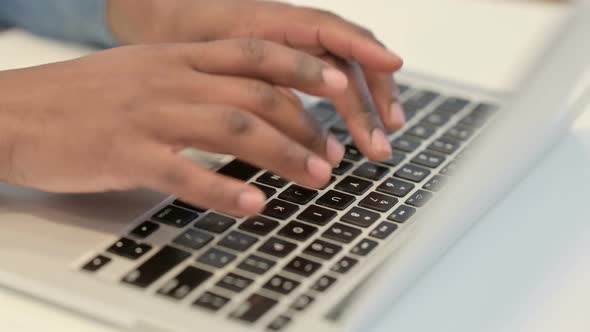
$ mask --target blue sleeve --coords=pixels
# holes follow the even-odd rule
[[[105,0],[0,0],[0,26],[16,26],[40,35],[52,38],[84,43],[102,47],[114,47],[116,43],[108,28],[105,15],[106,7]]]

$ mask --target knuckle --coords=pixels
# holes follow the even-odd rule
[[[304,167],[304,156],[301,152],[301,150],[296,147],[293,143],[289,142],[284,142],[286,143],[281,144],[280,149],[281,152],[279,156],[279,163],[281,168],[285,170],[292,170],[299,166]]]
[[[254,81],[251,85],[251,94],[253,97],[257,106],[263,111],[273,110],[277,107],[278,99],[277,92],[273,87],[268,84],[258,81]]]
[[[246,38],[238,40],[238,46],[245,60],[250,64],[259,65],[265,62],[267,50],[266,49],[267,46],[265,42],[254,38]]]
[[[296,62],[292,79],[298,82],[322,82],[322,70],[323,66],[321,62],[317,59],[309,55],[302,52],[299,52],[296,57]]]
[[[251,115],[245,112],[237,110],[228,110],[226,113],[226,120],[227,130],[233,135],[245,135],[252,131],[255,125],[255,118]]]

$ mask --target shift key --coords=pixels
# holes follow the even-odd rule
[[[128,284],[143,288],[147,287],[190,256],[192,255],[185,251],[168,246],[164,246],[161,250],[151,257],[136,269],[130,272],[124,277],[122,281]]]

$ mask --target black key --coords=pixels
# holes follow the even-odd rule
[[[319,205],[339,210],[343,210],[349,206],[355,199],[354,196],[342,193],[332,190],[331,190],[319,198],[316,202]]]
[[[464,117],[458,124],[469,128],[476,129],[481,127],[486,123],[488,119],[487,118],[478,116],[471,113]]]
[[[239,227],[242,230],[252,233],[260,235],[267,235],[277,227],[279,226],[279,222],[260,216],[256,216],[248,219],[243,222]]]
[[[293,239],[302,242],[307,240],[311,236],[317,232],[317,228],[297,221],[292,221],[278,232],[279,235]]]
[[[317,291],[320,292],[324,292],[328,290],[337,280],[337,279],[330,276],[324,275],[318,279],[312,287],[312,289]]]
[[[317,239],[313,241],[313,243],[306,248],[304,252],[305,253],[322,259],[329,260],[331,259],[342,250],[341,246]]]
[[[441,176],[437,175],[433,177],[423,186],[423,189],[429,190],[435,192],[439,191],[445,183],[446,180]]]
[[[463,141],[467,140],[472,137],[474,133],[473,129],[472,129],[458,125],[448,130],[445,134],[445,136],[450,138],[453,139]]]
[[[284,179],[277,175],[272,174],[272,173],[267,172],[262,175],[258,177],[256,181],[270,186],[278,188],[282,188],[288,184],[288,180]]]
[[[239,252],[245,251],[258,241],[258,239],[252,236],[236,231],[232,231],[223,239],[218,244],[227,248],[232,249]]]
[[[324,225],[331,221],[337,214],[335,211],[331,210],[315,205],[311,205],[305,209],[302,213],[297,216],[297,219],[318,225]]]
[[[343,243],[350,243],[361,234],[361,230],[351,227],[345,225],[340,223],[336,223],[327,230],[322,234],[323,237]]]
[[[428,148],[435,151],[445,154],[451,154],[458,150],[460,146],[461,145],[457,142],[446,138],[440,138],[432,143]]]
[[[159,229],[161,227],[157,224],[149,221],[145,221],[130,232],[130,234],[136,237],[143,239],[147,238],[149,236]]]
[[[257,183],[251,183],[255,186],[262,191],[265,195],[267,199],[268,199],[275,195],[277,191],[276,189]]]
[[[230,273],[225,276],[219,281],[217,282],[216,286],[236,292],[240,292],[244,290],[252,284],[253,280],[233,273]]]
[[[297,245],[293,244],[293,243],[276,238],[273,237],[264,243],[258,250],[262,252],[273,256],[280,257],[284,257],[296,249]]]
[[[202,248],[214,239],[212,235],[193,229],[189,229],[184,232],[174,239],[174,243],[194,250],[198,250]]]
[[[392,142],[392,148],[395,150],[399,150],[401,151],[410,153],[415,151],[421,144],[421,142],[412,138],[408,136],[403,136],[396,139]]]
[[[407,134],[410,135],[417,137],[421,139],[426,139],[430,138],[433,134],[435,134],[437,130],[436,127],[423,123],[419,123],[408,130]]]
[[[250,180],[253,177],[261,170],[254,166],[242,161],[236,159],[219,169],[217,173],[234,178],[239,180],[246,181]]]
[[[198,258],[198,262],[217,268],[222,268],[226,266],[234,260],[236,259],[236,255],[232,254],[216,248],[210,248],[203,254]]]
[[[421,207],[425,205],[432,196],[431,192],[424,191],[422,190],[417,190],[411,197],[406,200],[406,204],[416,207]]]
[[[192,266],[189,266],[175,277],[162,286],[158,291],[159,294],[179,300],[185,298],[188,294],[207,280],[212,276],[212,273]]]
[[[146,253],[153,248],[149,245],[145,244],[140,244],[130,239],[126,238],[122,238],[111,246],[107,251],[117,255],[123,257],[131,259],[138,259]]]
[[[498,106],[484,103],[482,103],[477,106],[471,113],[473,116],[482,118],[486,119],[490,117],[498,110]]]
[[[271,269],[275,264],[275,262],[268,259],[264,258],[254,255],[251,255],[245,259],[239,264],[238,268],[252,273],[261,275],[265,273]]]
[[[321,268],[322,264],[300,257],[296,257],[285,267],[285,271],[304,276],[304,277],[308,277],[315,273],[315,272]]]
[[[345,161],[341,161],[339,165],[338,166],[332,170],[332,173],[336,175],[343,175],[353,167],[353,164],[349,162]]]
[[[303,311],[309,307],[315,300],[312,296],[304,294],[301,294],[290,307],[292,309],[296,311]]]
[[[445,161],[446,157],[431,152],[425,151],[424,151],[416,155],[416,156],[412,161],[412,162],[420,165],[423,166],[431,168],[436,168],[438,167]]]
[[[260,319],[263,316],[278,303],[277,301],[261,295],[253,294],[242,304],[232,313],[232,317],[248,323],[254,323]]]
[[[364,199],[360,201],[359,206],[381,212],[387,212],[397,204],[398,200],[394,197],[375,192],[371,192],[373,193],[368,194]]]
[[[125,283],[144,288],[147,287],[166,273],[189,257],[190,257],[190,253],[170,246],[166,246],[134,270],[127,274],[122,281]]]
[[[82,267],[82,270],[90,272],[95,272],[99,270],[106,265],[111,262],[111,259],[107,257],[102,255],[98,255]]]
[[[153,220],[172,226],[176,227],[181,228],[185,226],[194,220],[199,216],[196,212],[170,205],[161,210],[152,217]]]
[[[416,182],[420,182],[430,175],[430,171],[424,168],[411,164],[407,164],[398,170],[395,174],[395,176],[404,179]]]
[[[351,251],[351,253],[357,255],[362,256],[366,256],[372,252],[378,245],[378,242],[372,240],[366,239],[362,239]]]
[[[236,223],[236,220],[232,218],[215,213],[209,213],[195,223],[194,227],[214,233],[219,234],[223,233]]]
[[[348,193],[356,195],[361,195],[365,193],[373,184],[369,181],[354,177],[350,176],[347,176],[337,184],[336,183],[335,189]]]
[[[405,116],[406,122],[411,120],[416,116],[417,112],[416,110],[409,109],[405,109],[404,107],[403,111]]]
[[[325,190],[326,189],[332,184],[336,181],[336,177],[332,176],[331,177],[328,183],[325,184],[321,189],[321,190]]]
[[[389,172],[389,168],[377,165],[372,163],[366,162],[358,168],[353,172],[354,175],[372,180],[380,180]]]
[[[206,292],[198,298],[193,304],[195,306],[209,310],[214,312],[219,310],[227,304],[231,300],[211,292]]]
[[[409,111],[417,111],[421,110],[427,106],[435,100],[438,96],[438,94],[434,92],[426,90],[416,90],[414,94],[412,94],[409,98],[404,101],[403,106],[404,110]]]
[[[407,221],[411,217],[415,214],[416,210],[417,209],[404,205],[400,205],[388,218],[388,219],[399,223],[403,223]]]
[[[308,203],[314,198],[318,195],[318,191],[306,188],[296,185],[292,185],[289,187],[279,195],[279,198],[290,202],[303,205]]]
[[[360,161],[363,157],[362,153],[354,146],[350,145],[346,145],[345,148],[345,153],[344,158],[353,161]]]
[[[358,260],[348,257],[344,257],[334,265],[331,269],[331,271],[343,274],[349,272],[358,262]]]
[[[274,319],[267,327],[268,330],[273,331],[279,331],[283,330],[290,324],[292,320],[289,316],[281,315]]]
[[[450,120],[450,116],[447,115],[443,113],[436,112],[432,112],[432,113],[427,115],[422,121],[432,126],[439,127],[444,126]]]
[[[448,97],[450,98],[446,98],[444,102],[438,106],[434,109],[438,112],[447,113],[445,114],[453,115],[458,113],[464,109],[469,103],[470,102],[466,100],[461,98],[455,97]]]
[[[403,197],[407,195],[411,191],[414,189],[415,185],[398,179],[393,178],[389,178],[383,182],[377,189],[378,191],[389,194],[399,197]]]
[[[301,284],[297,281],[278,275],[276,275],[270,279],[263,287],[263,288],[285,295],[289,294],[296,288]]]
[[[208,210],[206,209],[192,205],[183,201],[179,199],[176,199],[172,204],[180,207],[198,212],[204,212]]]
[[[382,222],[370,233],[370,237],[371,236],[378,239],[385,239],[391,235],[398,227],[398,226],[392,223],[386,222]]]
[[[268,202],[262,214],[271,217],[282,220],[285,220],[292,216],[300,208],[296,205],[280,200],[275,199]]]
[[[393,167],[397,166],[403,162],[405,160],[406,156],[404,153],[397,151],[393,151],[392,156],[391,158],[385,161],[381,162],[382,163],[389,166],[393,166]]]
[[[342,216],[341,220],[347,223],[362,227],[368,227],[378,220],[380,216],[379,214],[374,212],[357,207],[352,207],[347,213]]]
[[[440,174],[445,175],[454,175],[456,172],[458,168],[458,164],[456,162],[452,162],[448,164],[442,169],[441,168]]]

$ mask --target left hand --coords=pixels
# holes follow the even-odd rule
[[[249,37],[273,41],[308,53],[336,64],[350,77],[346,92],[333,98],[336,108],[347,123],[352,136],[360,150],[371,159],[382,160],[390,157],[392,151],[384,130],[396,130],[404,124],[404,116],[399,101],[392,74],[403,66],[401,58],[389,51],[367,30],[332,13],[315,9],[294,6],[278,2],[249,0],[107,0],[109,25],[117,39],[122,43],[157,43],[203,41]],[[360,66],[378,113],[363,100],[359,85],[363,82],[356,82],[348,62],[357,62]]]

